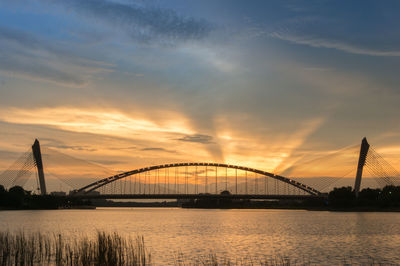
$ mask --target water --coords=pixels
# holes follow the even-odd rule
[[[400,213],[325,212],[294,210],[219,210],[164,208],[100,208],[96,210],[6,211],[0,211],[0,226],[1,230],[33,232],[39,231],[53,233],[64,233],[70,240],[82,235],[93,237],[97,230],[112,232],[116,231],[125,236],[144,235],[147,248],[151,251],[153,263],[166,265],[174,263],[181,254],[186,261],[214,253],[219,257],[225,257],[234,262],[247,258],[256,261],[271,257],[277,258],[287,257],[298,263],[311,263],[329,265],[348,263],[359,264],[374,262],[400,264]]]

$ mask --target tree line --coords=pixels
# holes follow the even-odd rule
[[[14,186],[7,190],[4,186],[0,185],[0,209],[50,209],[67,208],[71,206],[82,205],[88,204],[88,202],[77,199],[73,199],[65,197],[56,196],[50,195],[36,195],[31,193],[31,191],[24,190],[21,186]]]
[[[400,186],[387,186],[381,189],[379,188],[374,189],[366,188],[360,191],[357,199],[356,196],[351,186],[336,188],[329,192],[327,201],[325,201],[325,206],[336,208],[352,208],[357,207],[377,209],[393,208],[400,209]],[[35,195],[19,186],[14,186],[7,190],[0,184],[0,209],[48,209],[67,208],[72,206],[87,205],[92,204],[88,201],[63,196],[45,195]],[[307,201],[300,205],[317,205],[322,206],[318,202],[312,201]]]
[[[366,188],[360,191],[357,199],[351,186],[346,187],[334,188],[329,194],[328,199],[328,203],[330,206],[341,207],[372,207],[381,208],[400,207],[400,186],[386,186],[382,189],[378,188],[374,189]]]

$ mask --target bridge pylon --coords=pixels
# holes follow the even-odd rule
[[[44,174],[42,158],[41,153],[40,144],[38,140],[36,138],[35,141],[33,145],[32,146],[32,150],[34,159],[38,173],[39,183],[40,187],[41,195],[46,195],[47,191],[46,190],[46,186]]]
[[[354,192],[357,199],[360,189],[362,176],[363,170],[366,160],[370,145],[369,144],[365,136],[362,140],[360,148],[359,161],[358,159],[357,171],[354,188]]]

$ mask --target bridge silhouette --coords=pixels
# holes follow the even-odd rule
[[[90,199],[191,199],[214,198],[245,199],[293,199],[324,198],[328,195],[320,189],[295,179],[253,168],[229,164],[198,162],[191,162],[187,163],[174,163],[157,165],[135,169],[130,171],[122,172],[81,185],[73,184],[66,178],[61,178],[61,181],[70,184],[71,190],[69,196]],[[35,140],[31,151],[25,153],[9,168],[0,175],[0,184],[8,188],[14,185],[24,185],[32,171],[36,173],[38,186],[42,195],[47,194],[44,163],[39,141]],[[378,185],[399,185],[399,173],[371,147],[364,137],[359,150],[358,163],[353,167],[356,171],[354,186],[354,191],[357,197],[360,190],[364,167],[375,174]]]

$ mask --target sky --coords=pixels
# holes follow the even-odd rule
[[[20,153],[29,149],[36,137],[42,145],[56,151],[99,164],[118,172],[150,165],[177,162],[218,162],[248,166],[280,174],[301,162],[329,155],[360,143],[363,137],[367,137],[372,146],[396,167],[400,160],[400,90],[399,86],[400,52],[400,1],[331,1],[325,0],[267,1],[107,0],[0,0],[0,168],[5,169]]]

